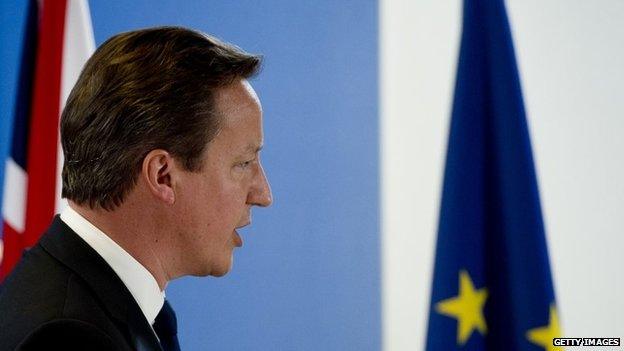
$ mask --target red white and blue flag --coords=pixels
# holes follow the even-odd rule
[[[14,113],[9,155],[5,161],[2,207],[2,226],[0,240],[0,281],[8,274],[19,259],[24,249],[34,245],[55,214],[66,205],[60,198],[61,188],[62,153],[59,140],[59,119],[64,104],[85,62],[94,50],[95,44],[87,0],[44,0],[40,1],[30,0],[27,23],[24,38]]]

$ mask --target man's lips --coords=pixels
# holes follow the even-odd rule
[[[242,247],[243,243],[243,241],[236,229],[239,229],[244,227],[250,224],[251,223],[248,219],[248,221],[244,223],[244,224],[237,227],[236,228],[234,231],[234,240],[235,246],[240,247]]]
[[[243,243],[241,236],[240,236],[236,230],[234,230],[234,243],[236,247],[242,247]]]

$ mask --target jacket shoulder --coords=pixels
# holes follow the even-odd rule
[[[50,347],[38,347],[42,345],[56,345],[62,342],[70,342],[83,345],[80,349],[84,349],[84,341],[108,338],[110,334],[119,343],[123,338],[118,329],[104,309],[92,290],[83,280],[70,269],[43,250],[39,244],[26,253],[12,274],[5,280],[0,291],[0,351],[13,350],[21,342],[20,350],[56,349],[71,350],[68,346]],[[101,345],[108,345],[104,340]],[[94,341],[89,341],[89,345]]]
[[[37,245],[24,254],[22,258],[11,274],[3,281],[0,293],[0,312],[4,316],[0,322],[0,329],[20,327],[21,322],[31,321],[38,324],[42,321],[61,315],[66,296],[68,283],[73,273],[62,265],[43,250],[41,246]],[[6,333],[2,332],[0,338]]]
[[[83,321],[71,319],[57,319],[44,323],[33,331],[17,346],[16,350],[22,351],[39,350],[84,350],[86,349],[100,351],[104,351],[119,350],[109,335],[96,326]]]

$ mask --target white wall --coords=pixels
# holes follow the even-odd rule
[[[535,157],[559,310],[565,336],[624,336],[624,280],[621,276],[624,265],[624,126],[624,18],[624,2],[620,0],[583,1],[579,0],[509,0],[507,5],[513,32]],[[434,247],[451,102],[461,25],[461,1],[409,0],[380,0],[380,27],[382,166],[383,345],[385,350],[418,350],[424,348]]]

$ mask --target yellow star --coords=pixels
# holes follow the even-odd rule
[[[549,324],[546,326],[532,329],[527,332],[527,339],[531,342],[542,347],[548,351],[560,351],[564,348],[553,346],[553,338],[561,337],[561,333],[556,308],[554,304],[551,304],[550,308],[549,317]]]
[[[476,328],[483,336],[488,331],[483,313],[483,307],[488,295],[487,289],[483,288],[476,290],[470,277],[466,270],[461,270],[459,278],[459,295],[455,297],[444,300],[436,304],[436,311],[441,314],[455,318],[458,322],[457,342],[461,345],[465,344],[472,333]]]

